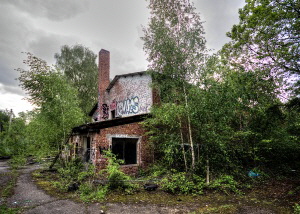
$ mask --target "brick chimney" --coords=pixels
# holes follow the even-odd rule
[[[105,119],[106,115],[103,108],[103,105],[108,103],[105,102],[106,90],[110,83],[110,78],[109,80],[110,74],[110,52],[106,50],[102,49],[101,49],[99,53],[98,75],[98,104],[99,116],[98,121],[106,120]]]

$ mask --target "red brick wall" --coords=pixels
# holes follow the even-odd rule
[[[99,53],[99,59],[98,70],[99,74],[98,79],[99,77],[98,84],[98,109],[100,113],[99,116],[98,120],[104,120],[102,119],[103,115],[102,106],[104,104],[105,96],[105,92],[110,83],[110,78],[109,80],[110,74],[110,52],[103,49],[101,49]]]
[[[121,167],[123,171],[129,174],[136,174],[139,167],[143,168],[150,164],[153,160],[152,151],[148,142],[147,136],[145,136],[145,131],[142,127],[140,123],[132,123],[130,124],[123,125],[107,128],[100,130],[100,133],[95,135],[95,147],[97,148],[96,159],[96,165],[98,169],[103,169],[106,165],[106,161],[100,153],[99,147],[108,149],[110,144],[111,137],[140,137],[140,140],[138,141],[137,158],[137,164],[131,165],[122,165]]]

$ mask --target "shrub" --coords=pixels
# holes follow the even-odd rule
[[[85,202],[89,202],[103,200],[105,197],[108,191],[108,190],[107,186],[104,186],[94,187],[91,183],[87,182],[82,184],[79,187],[80,199]]]
[[[108,180],[108,187],[110,190],[121,189],[126,191],[124,192],[130,193],[135,189],[138,187],[134,184],[130,183],[131,179],[131,177],[120,170],[120,165],[122,162],[122,160],[117,160],[116,156],[110,151],[106,151],[105,156],[107,158],[108,162],[106,169],[102,169],[100,173],[106,175]]]
[[[11,160],[9,162],[12,168],[14,169],[18,169],[20,167],[25,165],[26,163],[26,159],[27,161],[26,157],[25,157],[21,155],[15,155],[17,156],[13,156]]]
[[[70,161],[66,163],[64,167],[58,169],[58,172],[60,176],[60,180],[53,183],[55,187],[56,187],[62,191],[68,191],[69,187],[75,184],[78,184],[83,181],[89,176],[96,173],[92,170],[94,169],[93,167],[89,167],[88,171],[83,171],[84,169],[81,159],[76,158],[78,159],[73,159]]]
[[[226,194],[229,194],[230,192],[239,193],[241,193],[240,192],[237,187],[238,187],[238,183],[234,180],[232,176],[226,175],[222,175],[222,176],[215,180],[211,182],[208,186],[208,188],[217,190],[222,192]]]
[[[204,185],[204,179],[203,179],[196,175],[188,176],[187,173],[183,172],[177,172],[173,170],[173,173],[168,175],[162,179],[160,183],[162,190],[175,194],[188,194],[190,193],[195,194],[202,194]]]
[[[292,213],[296,214],[300,214],[300,205],[299,204],[295,204],[293,208],[294,208],[294,212]]]

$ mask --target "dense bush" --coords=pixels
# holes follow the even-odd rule
[[[131,177],[120,170],[120,165],[122,162],[122,160],[118,160],[114,154],[113,155],[111,151],[106,151],[105,156],[107,159],[108,164],[107,164],[106,168],[100,171],[100,174],[104,175],[104,177],[106,177],[108,181],[108,189],[112,190],[121,189],[128,193],[131,193],[135,188],[136,190],[137,186],[131,183],[132,178]]]
[[[187,173],[183,172],[176,172],[175,170],[171,170],[172,174],[168,174],[167,176],[162,179],[160,183],[161,189],[167,192],[175,194],[202,194],[203,192],[204,182],[205,184],[204,179],[203,179],[196,175],[188,175]]]
[[[209,184],[208,187],[209,189],[213,189],[227,194],[232,193],[240,193],[238,186],[239,186],[237,181],[235,181],[233,177],[229,175],[223,175],[216,179]]]

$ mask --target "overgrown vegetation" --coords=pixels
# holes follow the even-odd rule
[[[17,178],[19,174],[17,171],[11,171],[13,172],[8,172],[0,174],[0,198],[7,198],[13,195],[14,188],[17,181]]]
[[[299,97],[289,96],[290,102],[282,102],[281,97],[285,96],[282,85],[286,83],[278,66],[285,64],[295,66],[294,61],[281,61],[280,65],[275,63],[267,63],[263,66],[263,59],[274,56],[269,52],[263,52],[263,58],[256,58],[246,52],[238,52],[245,49],[238,49],[241,45],[251,51],[247,44],[255,44],[247,40],[252,31],[239,31],[239,27],[243,29],[251,28],[254,16],[263,16],[268,14],[250,12],[264,9],[273,10],[278,2],[270,1],[248,1],[244,9],[240,11],[241,25],[234,27],[231,35],[235,40],[235,46],[225,45],[222,51],[209,57],[205,51],[205,44],[199,14],[195,13],[195,9],[190,1],[179,1],[167,2],[160,0],[150,1],[151,18],[148,28],[145,27],[144,48],[148,56],[149,68],[152,72],[154,82],[153,87],[159,92],[161,100],[160,104],[152,108],[152,116],[144,124],[155,149],[156,156],[166,168],[174,168],[181,172],[186,172],[198,175],[208,182],[223,175],[227,175],[238,180],[246,180],[248,171],[253,170],[261,175],[278,176],[289,175],[293,172],[299,173],[300,148],[298,131],[299,119]],[[286,6],[284,2],[273,14],[283,12],[285,7],[290,10],[295,1],[289,1]],[[284,47],[271,44],[273,53]],[[263,42],[262,49],[269,40],[258,40],[254,42]],[[292,33],[297,25],[293,21],[291,27]],[[288,43],[294,49],[296,43]],[[298,58],[300,52],[293,52]],[[250,63],[251,59],[260,63]],[[277,37],[273,35],[272,43]],[[256,26],[262,24],[255,21]],[[277,57],[285,57],[279,53]],[[264,21],[269,21],[268,16]],[[239,35],[245,36],[240,39]]]
[[[279,179],[281,183],[292,181],[294,189],[283,193],[284,200],[296,213],[300,213],[297,184],[300,174],[300,113],[299,80],[299,3],[294,0],[249,0],[240,12],[240,23],[234,26],[228,35],[232,40],[217,53],[210,56],[207,53],[202,22],[191,1],[176,0],[172,1],[153,0],[148,2],[151,15],[149,26],[144,28],[144,48],[148,56],[149,66],[153,79],[153,89],[158,92],[161,102],[151,109],[152,116],[143,123],[154,149],[155,165],[147,171],[141,172],[142,177],[136,180],[120,170],[120,163],[112,153],[107,152],[107,167],[96,174],[94,167],[85,165],[78,158],[63,164],[53,176],[54,181],[39,183],[54,191],[56,187],[61,193],[72,192],[84,202],[107,200],[111,194],[119,194],[123,201],[126,194],[141,194],[145,182],[158,184],[160,193],[172,197],[196,196],[214,192],[239,197],[245,192],[255,189],[256,193],[263,194],[257,187],[262,184],[267,185]],[[92,94],[95,87],[95,55],[81,46],[68,47],[64,46],[61,54],[56,54],[57,66],[65,72],[48,66],[46,62],[29,53],[24,63],[29,66],[29,70],[18,69],[21,73],[19,80],[22,87],[28,93],[30,101],[38,107],[32,112],[22,113],[16,119],[10,110],[0,111],[0,156],[12,156],[11,163],[15,168],[24,163],[28,155],[42,156],[56,154],[63,149],[71,128],[84,121],[83,111],[88,112],[93,103],[85,104],[96,99],[96,93],[87,100],[86,93]],[[68,56],[77,53],[83,58],[87,55],[86,61],[91,75],[76,79],[82,71],[80,62],[86,62],[76,59],[69,60]],[[13,184],[8,184],[8,188],[3,188],[2,194],[9,195]],[[224,210],[235,209],[226,205],[217,209]],[[82,83],[92,86],[80,88]],[[285,200],[287,196],[292,197],[292,201]],[[42,172],[35,177],[43,177]],[[9,212],[5,206],[0,208]]]
[[[21,209],[17,208],[10,208],[5,205],[0,205],[0,214],[15,214],[19,213],[19,210]]]
[[[10,208],[6,206],[7,205],[2,203],[5,202],[7,198],[11,197],[14,193],[14,188],[16,184],[19,174],[18,172],[14,170],[14,171],[3,173],[0,174],[0,197],[1,201],[0,208],[0,214],[15,214],[19,212],[19,209],[17,208]]]

